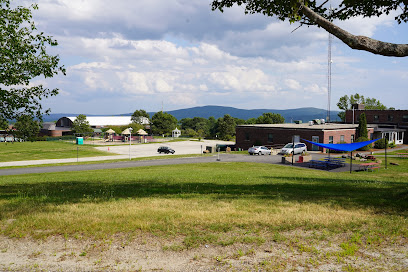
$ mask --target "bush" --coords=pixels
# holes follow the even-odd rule
[[[393,148],[397,147],[396,146],[395,142],[393,142],[389,144],[388,147]]]
[[[360,151],[367,151],[371,149],[372,148],[372,144],[370,144],[368,145],[363,147],[357,150]],[[365,137],[359,137],[356,141],[356,142],[360,142],[369,141],[369,139]]]
[[[386,143],[387,143],[387,139],[385,138],[383,138],[379,140],[374,143],[374,148],[379,149],[385,149]],[[388,144],[387,147],[389,146]]]
[[[45,136],[37,136],[36,141],[47,141],[47,137]]]

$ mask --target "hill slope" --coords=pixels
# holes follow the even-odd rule
[[[197,107],[168,111],[167,112],[175,117],[179,120],[185,118],[202,117],[207,119],[212,116],[216,119],[222,117],[226,114],[233,116],[233,117],[246,120],[250,118],[256,118],[266,112],[278,113],[282,115],[288,123],[294,120],[301,120],[305,122],[315,119],[326,119],[326,110],[311,107],[303,108],[282,110],[268,109],[253,109],[249,110],[245,109],[238,109],[233,107],[215,106],[203,106],[201,107]],[[77,116],[79,114],[71,114],[52,114],[43,117],[45,122],[55,121],[64,116]],[[331,111],[331,121],[339,121],[338,115],[338,111]],[[155,112],[149,112],[149,116],[153,116]],[[133,113],[127,113],[119,115],[130,115]],[[99,116],[97,115],[87,115],[90,116]]]

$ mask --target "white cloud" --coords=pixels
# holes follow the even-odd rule
[[[99,111],[103,103],[117,113],[122,113],[125,105],[152,110],[160,109],[161,101],[165,101],[175,109],[193,105],[219,104],[249,108],[284,108],[302,106],[326,107],[327,79],[327,32],[316,27],[303,27],[291,33],[297,26],[261,15],[245,15],[241,7],[235,7],[222,13],[210,9],[211,0],[140,0],[136,1],[126,0],[115,1],[101,0],[39,0],[39,11],[33,12],[39,28],[59,40],[59,46],[50,50],[60,55],[67,68],[67,76],[44,80],[51,87],[56,86],[64,91],[52,101],[64,101],[55,111],[67,111],[63,107],[85,107]],[[332,88],[333,100],[352,91],[365,90],[371,93],[370,97],[383,98],[383,86],[391,86],[396,94],[405,94],[408,65],[407,59],[400,59],[391,65],[393,60],[351,50],[336,39],[333,44]],[[339,24],[352,33],[377,37],[384,30],[395,30],[393,15],[367,19],[356,18]],[[294,94],[306,98],[296,104],[288,97]],[[407,38],[407,29],[403,27],[398,39]],[[68,94],[72,105],[63,100]],[[408,106],[402,99],[399,104]],[[384,67],[384,71],[380,71],[377,67]],[[78,103],[86,99],[89,103]]]

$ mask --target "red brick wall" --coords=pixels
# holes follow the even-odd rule
[[[408,120],[403,121],[403,115],[408,116],[408,110],[354,110],[354,123],[358,125],[359,117],[363,111],[366,115],[367,123],[372,124],[378,123],[385,124],[404,125],[404,126],[408,125]],[[346,110],[346,123],[353,123],[353,110]],[[389,115],[393,116],[392,122],[388,119]],[[379,117],[378,121],[373,117],[377,115]]]
[[[342,135],[344,135],[344,139],[346,143],[350,143],[352,134],[356,134],[356,129],[328,130],[295,129],[271,128],[236,126],[236,146],[245,150],[257,143],[268,146],[268,145],[285,144],[291,142],[293,135],[299,135],[301,139],[312,141],[312,136],[319,136],[319,143],[329,143],[329,136],[333,136],[333,143],[339,143]],[[268,135],[269,133],[273,134],[273,142],[268,142]],[[374,129],[369,127],[368,132],[369,140]],[[312,150],[312,144],[306,143],[308,150]],[[249,137],[249,140],[246,140],[246,133]],[[321,147],[320,151],[325,151]]]

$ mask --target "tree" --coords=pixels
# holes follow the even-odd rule
[[[155,113],[152,118],[152,129],[154,134],[160,134],[158,135],[167,134],[171,134],[172,130],[176,128],[177,123],[177,119],[172,115],[168,113],[161,111]]]
[[[264,113],[256,119],[256,124],[280,124],[285,122],[285,121],[284,117],[280,114],[273,113],[267,112],[268,113]]]
[[[235,135],[235,129],[236,125],[235,120],[234,118],[227,114],[223,117],[218,119],[217,122],[217,134],[219,139],[224,140],[231,140]]]
[[[1,119],[0,117],[0,130],[7,130],[8,128],[8,121],[4,119]]]
[[[81,114],[76,117],[76,118],[73,122],[72,126],[72,130],[77,134],[83,135],[84,136],[89,134],[93,132],[92,128],[90,127],[89,123],[86,119],[86,115]]]
[[[137,110],[132,114],[131,119],[133,123],[139,124],[143,124],[143,117],[147,117],[145,118],[150,119],[150,117],[148,113],[145,110],[141,109],[139,110]]]
[[[59,89],[52,89],[44,88],[43,85],[32,86],[31,82],[34,78],[42,76],[48,79],[61,72],[65,75],[65,67],[59,66],[60,56],[51,56],[46,53],[47,46],[57,46],[57,41],[37,30],[36,26],[32,19],[32,10],[39,8],[35,3],[28,8],[20,6],[12,8],[10,4],[10,0],[0,0],[0,120],[15,119],[19,116],[24,115],[36,116],[40,120],[42,120],[42,108],[40,101],[44,98],[51,96],[57,95]],[[47,109],[45,113],[50,112]]]
[[[327,6],[328,0],[319,3],[314,0],[293,0],[289,1],[285,0],[213,0],[212,5],[212,10],[219,9],[222,13],[225,8],[229,8],[236,4],[240,6],[244,5],[246,14],[262,13],[262,14],[275,17],[283,21],[288,20],[292,23],[298,21],[301,26],[306,25],[315,25],[322,28],[338,38],[352,49],[362,50],[385,56],[403,57],[408,56],[408,44],[399,44],[389,43],[372,39],[364,36],[356,36],[344,30],[332,23],[333,19],[346,20],[356,16],[369,17],[377,17],[383,14],[388,14],[391,12],[396,14],[395,21],[399,24],[408,21],[408,9],[406,0],[389,0],[357,1],[345,0],[341,1],[339,5],[331,9]]]
[[[28,115],[22,115],[17,118],[16,124],[15,122],[14,127],[16,129],[15,136],[26,141],[28,140],[32,142],[35,141],[40,130],[40,122],[36,121],[32,116]]]
[[[368,139],[367,122],[365,113],[362,113],[359,118],[358,133],[359,138],[363,137],[367,139]]]
[[[340,97],[339,101],[337,104],[338,108],[344,110],[344,112],[340,112],[338,115],[344,123],[345,119],[345,111],[351,109],[353,104],[363,104],[365,105],[365,109],[370,109],[385,110],[388,108],[378,100],[374,98],[366,98],[363,96],[357,93],[353,95],[352,96],[351,94],[349,98],[347,95]]]

